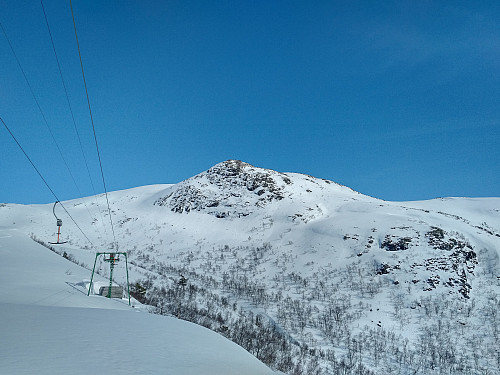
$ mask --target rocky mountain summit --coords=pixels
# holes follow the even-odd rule
[[[258,168],[238,160],[227,160],[216,165],[209,169],[174,186],[168,194],[157,199],[154,204],[160,206],[165,206],[177,213],[187,213],[191,211],[204,212],[219,218],[232,217],[241,217],[249,215],[256,210],[266,207],[268,204],[292,197],[297,188],[297,182],[302,182],[302,190],[312,193],[311,189],[324,188],[327,184],[339,185],[331,181],[318,179],[310,176],[277,172],[269,169]]]

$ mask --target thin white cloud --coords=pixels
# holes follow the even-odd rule
[[[394,15],[375,18],[367,21],[362,25],[358,25],[363,31],[363,35],[358,35],[368,54],[376,54],[380,57],[372,61],[374,69],[382,73],[401,69],[411,71],[425,64],[434,64],[447,67],[443,72],[448,76],[454,76],[473,69],[479,61],[498,69],[500,65],[500,27],[487,16],[479,11],[447,6],[438,7],[426,5],[416,6],[412,9],[406,9],[403,16],[400,9],[394,9]],[[409,14],[412,10],[416,13],[413,17]],[[424,18],[427,12],[428,19]]]
[[[458,119],[453,120],[450,120],[421,124],[404,128],[390,129],[385,133],[380,135],[385,139],[393,139],[412,138],[430,136],[434,135],[439,136],[474,129],[500,128],[500,120],[484,121],[469,121]]]

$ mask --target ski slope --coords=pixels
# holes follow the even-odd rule
[[[87,296],[86,289],[90,275],[88,271],[50,251],[15,229],[0,227],[0,330],[0,373],[5,374],[187,374],[269,374],[273,372],[240,347],[212,331],[185,321],[150,314],[135,303],[136,307],[129,307],[127,300],[108,299],[95,295]]]

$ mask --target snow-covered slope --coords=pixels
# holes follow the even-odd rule
[[[33,241],[18,230],[0,227],[0,333],[0,373],[5,374],[178,374],[271,374],[270,370],[241,348],[223,337],[197,325],[176,319],[156,316],[128,306],[128,300],[109,299],[94,295],[87,296],[87,288],[90,275],[89,271],[61,257]]]
[[[150,186],[109,193],[116,238],[120,251],[127,251],[131,262],[131,279],[137,283],[145,301],[154,305],[157,313],[175,315],[207,326],[245,347],[256,356],[282,371],[324,372],[332,373],[340,369],[361,373],[457,373],[500,372],[500,358],[496,354],[500,336],[500,315],[491,312],[499,307],[500,198],[449,198],[418,202],[389,202],[366,196],[333,182],[295,173],[282,173],[255,167],[230,159],[178,184]],[[64,211],[57,211],[63,221],[63,238],[70,241],[60,249],[80,263],[92,264],[96,250],[111,250],[114,242],[104,196],[62,203],[86,235],[81,233]],[[47,242],[55,239],[57,229],[50,205],[23,206],[7,204],[0,208],[0,223]],[[249,336],[252,331],[272,336],[281,346],[263,348],[256,338]],[[113,276],[121,283],[125,274],[121,264]],[[107,265],[101,262],[98,267],[104,275]],[[181,274],[188,282],[180,283]]]

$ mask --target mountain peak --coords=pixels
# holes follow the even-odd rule
[[[292,184],[292,180],[284,173],[277,172],[273,170],[255,167],[250,164],[237,160],[227,160],[216,165],[205,172],[195,177],[196,178],[205,175],[212,184],[222,187],[236,186],[245,188],[252,192],[259,188],[272,191],[276,194],[276,190],[281,190],[278,185],[287,184]],[[260,189],[257,194],[261,196],[264,192]]]
[[[292,179],[285,174],[267,169],[258,168],[239,160],[228,160],[217,164],[210,169],[173,186],[167,195],[156,200],[154,204],[160,206],[168,206],[173,212],[184,213],[195,211],[202,211],[220,218],[231,216],[247,216],[255,209],[266,205],[274,201],[278,201],[284,199],[284,189],[286,185],[292,184]]]
[[[188,213],[194,211],[213,215],[219,218],[247,216],[256,211],[284,199],[293,199],[295,203],[308,204],[310,209],[317,206],[318,201],[322,199],[324,189],[329,190],[331,194],[351,195],[359,193],[331,181],[320,179],[307,175],[295,173],[284,173],[257,167],[239,160],[226,160],[199,174],[170,187],[164,194],[154,202],[155,205],[169,207],[173,212],[182,213]]]
[[[208,171],[218,172],[225,171],[230,174],[235,175],[242,173],[247,169],[251,168],[255,168],[254,166],[248,163],[244,162],[240,160],[234,160],[230,159],[219,163],[212,167]]]

